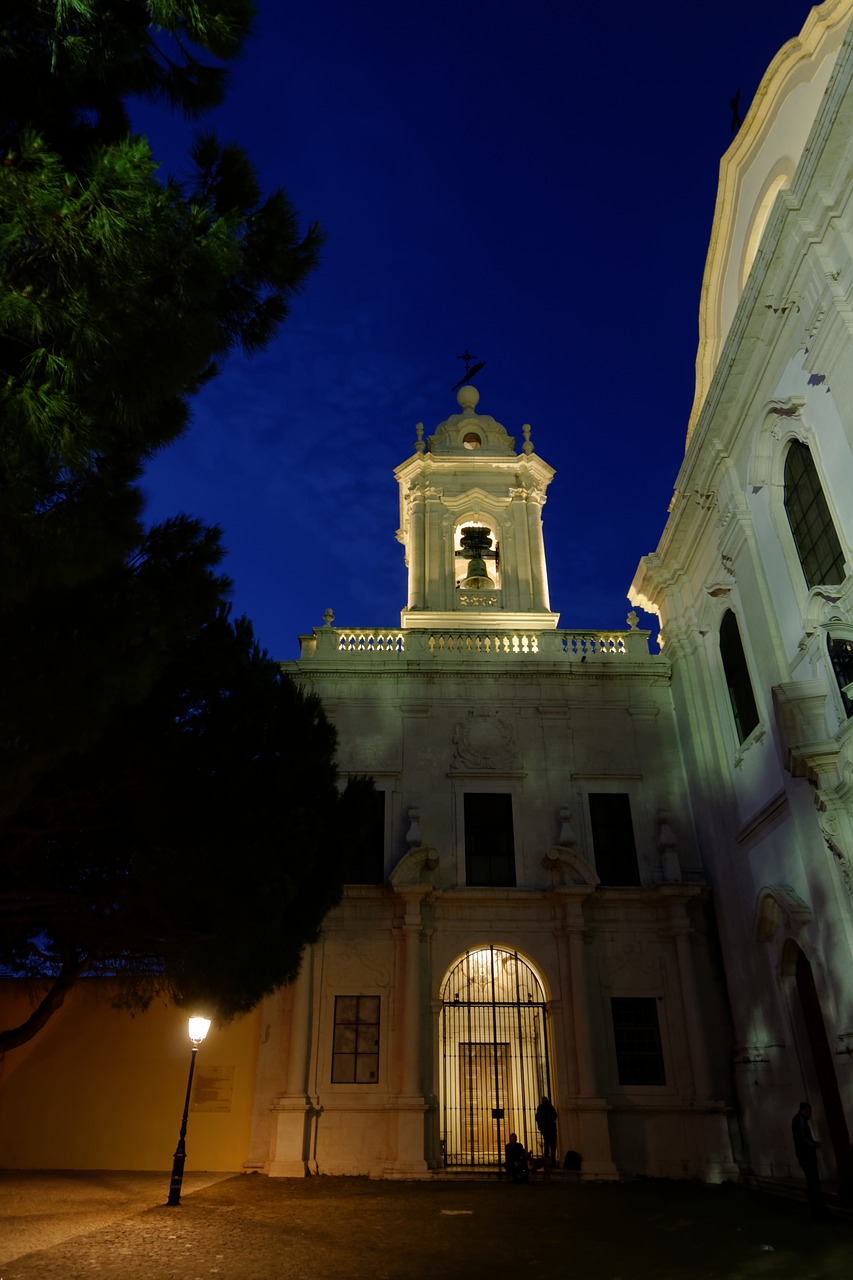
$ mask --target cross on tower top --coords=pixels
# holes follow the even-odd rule
[[[467,350],[462,354],[455,358],[465,361],[465,376],[451,389],[454,393],[461,387],[470,381],[485,365],[485,360],[479,362],[471,366],[471,361],[477,359]]]

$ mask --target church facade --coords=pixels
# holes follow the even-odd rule
[[[672,684],[704,870],[715,902],[734,1028],[733,1072],[748,1169],[764,1178],[784,1175],[791,1161],[786,1121],[803,1098],[813,1103],[823,1177],[851,1180],[850,1121],[853,1116],[853,310],[853,57],[848,0],[813,9],[799,38],[786,45],[771,65],[743,128],[723,161],[717,209],[702,294],[696,398],[670,516],[657,550],[642,560],[630,593],[634,604],[658,613]]]
[[[458,407],[397,470],[410,595],[398,628],[324,627],[305,638],[292,674],[322,698],[339,730],[342,771],[371,773],[379,790],[377,858],[329,920],[294,989],[277,995],[264,1017],[279,1038],[261,1057],[251,1166],[277,1175],[316,1171],[404,1176],[497,1163],[510,1129],[536,1150],[535,1103],[546,1093],[558,1109],[560,1150],[580,1153],[584,1175],[728,1176],[736,1167],[769,1178],[796,1170],[786,1124],[802,1096],[814,1103],[825,1176],[849,1177],[853,1063],[853,416],[853,54],[850,0],[826,0],[775,59],[724,162],[701,303],[696,400],[670,515],[657,550],[640,562],[630,599],[660,619],[662,652],[653,654],[633,615],[621,634],[563,632],[550,608],[541,516],[552,471],[536,453],[526,426],[521,450],[465,385]]]
[[[823,1177],[849,1181],[853,1073],[853,0],[825,0],[773,61],[723,164],[701,302],[696,398],[673,502],[658,547],[640,561],[629,599],[660,619],[660,651],[632,612],[621,632],[562,630],[549,595],[542,514],[553,476],[524,425],[519,446],[467,383],[432,434],[418,426],[412,454],[396,469],[409,598],[394,625],[339,626],[333,617],[304,637],[290,674],[321,699],[338,732],[341,777],[368,774],[376,781],[374,838],[293,983],[214,1036],[192,1101],[196,1166],[297,1177],[316,1173],[416,1179],[498,1169],[510,1131],[535,1153],[542,1149],[534,1112],[544,1096],[557,1108],[557,1154],[590,1179],[624,1176],[784,1178],[798,1172],[788,1123],[802,1098],[812,1102]],[[159,1008],[134,1023],[82,986],[38,1038],[6,1056],[0,1105],[8,1167],[159,1168],[174,1128],[166,1103],[182,1089],[185,1044],[164,1049],[183,1015]],[[26,1002],[18,984],[0,999]]]
[[[302,686],[320,696],[339,733],[339,769],[376,779],[377,813],[375,861],[358,869],[293,986],[271,998],[261,1020],[273,1030],[261,1052],[251,1166],[282,1177],[312,1172],[413,1178],[445,1170],[497,1169],[511,1131],[534,1153],[541,1148],[534,1113],[543,1096],[558,1109],[559,1153],[576,1152],[584,1175],[731,1176],[735,1169],[729,1137],[728,1022],[709,899],[693,827],[675,723],[669,657],[652,653],[634,614],[617,634],[559,630],[549,599],[541,514],[553,471],[536,453],[526,425],[521,449],[494,417],[478,412],[478,391],[465,384],[454,412],[425,440],[420,424],[414,453],[396,470],[410,594],[399,625],[381,628],[320,627],[301,641],[301,656],[289,669]]]

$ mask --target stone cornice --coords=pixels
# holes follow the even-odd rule
[[[821,106],[791,188],[776,203],[711,378],[694,411],[686,454],[677,479],[671,513],[658,547],[658,559],[688,561],[707,515],[696,497],[715,492],[720,482],[719,462],[736,449],[740,432],[754,430],[756,416],[761,414],[766,372],[783,343],[788,356],[813,340],[805,332],[820,321],[822,342],[834,351],[847,324],[827,290],[825,238],[849,233],[839,208],[841,185],[848,181],[853,137],[853,37],[850,33],[837,59],[834,75]],[[661,581],[647,556],[641,565],[631,589],[631,600],[660,603]],[[852,0],[841,0],[833,8],[836,24],[843,9],[849,17]],[[765,400],[762,407],[765,419],[775,408]]]
[[[534,674],[537,681],[560,681],[573,691],[566,698],[566,708],[594,705],[603,708],[613,705],[605,699],[591,705],[584,688],[606,688],[610,683],[640,682],[645,686],[653,683],[668,684],[671,676],[671,661],[666,655],[655,655],[660,658],[659,664],[651,668],[636,664],[620,665],[619,669],[610,668],[598,670],[548,664],[516,670],[504,668],[487,669],[481,666],[442,664],[439,669],[444,680],[499,681],[504,684],[514,681],[527,685]],[[304,667],[298,660],[281,664],[286,673],[306,686],[331,680],[344,682],[370,680],[374,681],[381,676],[414,681],[420,680],[424,674],[437,674],[436,666],[420,663],[377,663],[356,669],[318,664]],[[532,698],[529,702],[521,705],[538,708],[538,699]],[[432,704],[437,705],[442,699],[437,693]]]
[[[746,215],[753,212],[744,202],[744,186],[754,167],[771,164],[762,153],[792,91],[820,74],[821,63],[840,44],[840,34],[851,15],[851,0],[831,0],[810,11],[800,36],[787,42],[772,61],[753,99],[746,118],[721,162],[720,178],[707,262],[702,285],[696,395],[688,430],[688,443],[698,423],[713,379],[726,364],[725,349],[736,325],[733,319],[726,336],[727,317],[723,315],[724,291],[732,272],[742,270],[742,264],[735,260],[746,226]],[[807,140],[795,126],[796,138],[788,137],[793,123],[784,126],[776,145],[782,150],[796,148],[767,190],[769,199],[792,178],[791,163],[797,164],[797,175],[790,190],[794,201],[798,201],[800,192],[812,186],[821,148],[815,140],[826,136],[838,107],[839,65],[845,60],[843,50],[836,61],[836,74],[818,107],[817,121]],[[782,201],[777,196],[775,209],[764,231],[762,250],[771,237],[770,222],[777,221]],[[740,311],[756,273],[754,269],[740,298]]]

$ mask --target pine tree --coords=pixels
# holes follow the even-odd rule
[[[301,234],[296,213],[281,191],[264,199],[244,151],[201,133],[192,146],[190,179],[161,181],[147,140],[132,134],[127,104],[135,95],[162,101],[193,119],[222,100],[227,70],[251,31],[252,5],[243,0],[23,0],[5,4],[0,22],[0,627],[0,958],[8,973],[48,979],[48,993],[29,1024],[0,1035],[0,1050],[29,1038],[83,973],[116,973],[128,1004],[141,1009],[157,990],[181,1000],[204,996],[227,1018],[294,974],[300,951],[341,889],[335,834],[341,803],[357,817],[358,787],[340,803],[334,781],[334,734],[316,703],[304,698],[258,648],[246,621],[231,621],[218,532],[182,516],[145,531],[137,482],[143,462],[186,429],[192,397],[235,347],[251,354],[269,342],[316,261],[321,239],[316,226]]]
[[[316,226],[300,236],[295,212],[282,191],[263,199],[250,163],[242,149],[201,133],[191,151],[192,176],[184,183],[159,180],[147,140],[130,133],[125,99],[134,94],[163,100],[193,116],[222,97],[224,68],[203,63],[192,43],[218,58],[236,56],[248,32],[251,8],[244,0],[218,0],[182,5],[160,0],[28,0],[12,7],[0,29],[0,241],[0,412],[3,421],[4,462],[40,482],[39,465],[80,470],[111,454],[139,462],[177,436],[187,423],[188,398],[217,371],[217,362],[237,345],[250,354],[268,343],[316,261],[321,238]]]

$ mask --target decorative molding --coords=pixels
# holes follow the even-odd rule
[[[782,789],[760,810],[749,819],[735,836],[737,843],[743,846],[749,846],[764,838],[772,830],[790,817],[790,809],[787,793]]]
[[[446,772],[447,778],[460,779],[523,779],[528,776],[526,770],[510,769],[469,769],[453,767]]]
[[[786,751],[785,766],[794,777],[809,776],[812,765],[822,760],[828,753],[837,755],[839,746],[827,737],[826,719],[828,684],[822,677],[776,685],[772,690],[775,711],[783,745]]]
[[[737,580],[732,556],[721,552],[721,568],[711,580],[705,585],[704,589],[707,595],[714,598],[727,596],[736,584]]]
[[[503,719],[497,712],[469,710],[465,718],[457,721],[453,730],[454,755],[451,770],[501,771],[518,767],[518,755],[513,725]]]
[[[561,845],[555,845],[543,856],[542,867],[552,872],[555,885],[596,887],[601,882],[593,867],[585,858],[577,847],[568,848]]]
[[[644,776],[642,773],[620,773],[609,771],[607,772],[573,772],[569,775],[571,781],[600,781],[605,780],[615,782],[642,781]]]
[[[853,623],[853,575],[848,575],[841,584],[833,585],[817,585],[810,590],[807,598],[803,621],[804,629],[807,634],[823,626],[832,632],[834,626]]]
[[[460,592],[455,598],[458,606],[463,607],[469,606],[480,607],[495,607],[499,605],[500,601],[498,593],[490,592],[477,593],[469,594]]]
[[[818,807],[818,822],[826,845],[834,860],[842,879],[848,895],[853,899],[853,868],[848,855],[843,847],[844,840],[841,830],[841,815],[837,808]],[[819,801],[816,795],[816,806]]]
[[[407,885],[418,885],[431,886],[437,883],[437,874],[440,863],[439,855],[435,849],[427,846],[419,845],[405,853],[392,870],[388,878],[390,883],[395,889]]]
[[[757,941],[767,943],[774,941],[782,925],[788,935],[794,935],[814,920],[812,909],[801,899],[791,885],[766,885],[757,896],[754,917],[754,935]]]
[[[410,850],[424,845],[423,834],[420,824],[420,809],[413,807],[408,809],[408,815],[410,823],[405,839]]]
[[[782,399],[772,399],[765,404],[763,425],[757,434],[753,452],[748,465],[748,482],[755,492],[770,483],[774,460],[779,457],[780,444],[789,438],[804,439],[808,432],[808,427],[801,415],[807,400],[801,396],[793,396]]]
[[[683,880],[676,837],[670,825],[669,812],[664,809],[659,809],[657,819],[657,845],[660,857],[663,879],[664,883],[679,883]]]
[[[577,841],[572,827],[571,818],[571,809],[567,806],[562,806],[559,811],[559,815],[561,822],[561,828],[557,843],[557,847],[571,850],[577,848]]]

